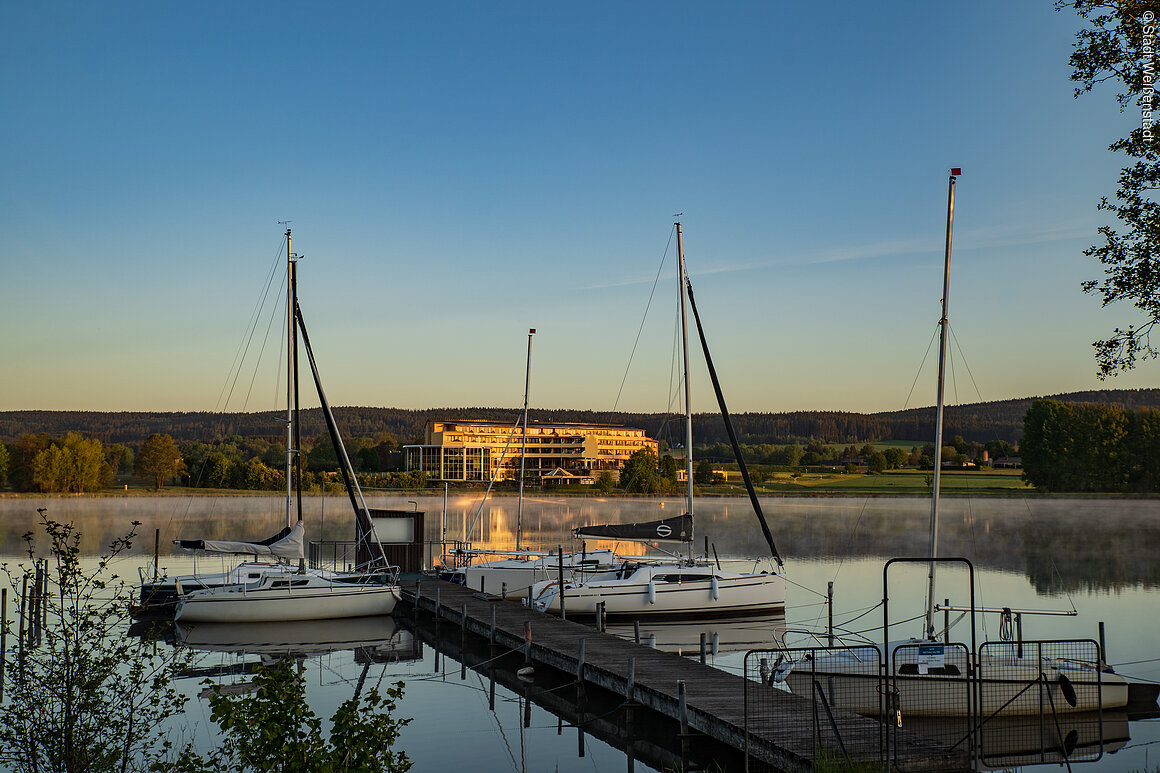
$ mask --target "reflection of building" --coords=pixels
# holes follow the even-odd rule
[[[601,472],[609,470],[616,479],[625,461],[636,451],[645,448],[658,453],[658,442],[646,436],[643,430],[614,425],[586,424],[529,424],[527,431],[527,458],[525,466],[527,480],[544,483],[592,483]],[[460,481],[518,480],[523,429],[506,423],[471,420],[467,421],[427,421],[424,444],[404,446],[406,471],[424,471],[435,479]]]

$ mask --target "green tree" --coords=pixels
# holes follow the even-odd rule
[[[709,485],[715,482],[715,475],[712,462],[708,460],[703,460],[695,467],[694,482],[699,485]]]
[[[172,437],[167,434],[154,433],[144,442],[136,460],[134,468],[137,475],[153,478],[157,490],[162,488],[165,481],[185,472],[186,466],[178,448]]]
[[[137,524],[123,537],[113,541],[92,570],[84,568],[80,558],[80,535],[72,525],[53,521],[41,510],[41,525],[47,540],[48,592],[43,599],[48,612],[40,646],[21,648],[22,657],[9,657],[6,666],[5,701],[0,706],[0,765],[18,773],[57,771],[68,773],[98,773],[145,769],[166,750],[162,725],[183,707],[185,700],[171,685],[170,674],[189,663],[181,650],[157,647],[141,638],[127,636],[131,587],[112,570],[116,558],[130,549]],[[1,566],[12,588],[34,577],[37,548],[34,531],[24,535],[30,562]],[[10,621],[5,621],[11,639],[16,638]]]
[[[1100,378],[1133,368],[1137,361],[1158,355],[1149,338],[1151,330],[1160,319],[1160,207],[1155,194],[1160,185],[1160,147],[1151,117],[1158,108],[1154,72],[1147,72],[1141,63],[1154,61],[1157,7],[1154,0],[1056,0],[1055,10],[1073,9],[1082,21],[1069,60],[1077,98],[1102,83],[1113,82],[1121,113],[1133,104],[1140,117],[1129,135],[1112,143],[1109,149],[1120,155],[1123,161],[1114,203],[1102,197],[1097,209],[1114,214],[1122,228],[1105,225],[1097,230],[1102,239],[1083,253],[1102,262],[1103,279],[1086,281],[1082,286],[1085,292],[1098,295],[1105,306],[1128,301],[1143,315],[1144,322],[1115,328],[1108,338],[1093,342]]]
[[[615,484],[612,474],[606,470],[600,473],[597,477],[595,483],[596,488],[602,493],[607,494],[613,491]]]
[[[641,448],[632,454],[625,462],[620,472],[619,484],[625,491],[645,493],[655,493],[657,482],[659,477],[657,456],[651,449]]]
[[[878,474],[884,471],[887,467],[887,459],[884,452],[873,451],[866,459],[867,468],[870,473]]]
[[[676,484],[678,480],[678,475],[679,465],[676,459],[672,456],[668,454],[664,454],[661,458],[659,464],[659,473],[662,478]]]
[[[907,458],[907,454],[903,449],[896,447],[888,447],[882,452],[886,461],[887,469],[900,469],[906,462]]]

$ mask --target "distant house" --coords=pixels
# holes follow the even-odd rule
[[[1018,469],[1022,468],[1021,457],[998,457],[992,463],[992,467],[996,469]]]

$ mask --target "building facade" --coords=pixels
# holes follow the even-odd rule
[[[432,421],[426,423],[424,444],[404,446],[405,470],[422,471],[437,480],[475,482],[518,480],[523,442],[523,428],[505,423],[473,420],[461,421]],[[525,481],[536,484],[567,483],[590,483],[605,470],[617,479],[625,461],[638,450],[646,448],[657,454],[658,442],[645,435],[643,430],[614,425],[576,424],[542,424],[530,423],[527,428],[527,454],[525,464]]]

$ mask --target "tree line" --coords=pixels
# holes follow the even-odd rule
[[[152,434],[168,434],[181,444],[230,437],[263,438],[275,443],[286,425],[283,413],[0,411],[0,442],[12,443],[25,434],[46,434],[58,438],[75,431],[106,444],[138,445]],[[869,443],[930,438],[934,436],[934,407],[870,414],[835,411],[806,411],[782,413],[744,413],[733,416],[740,441],[747,444]],[[335,407],[336,421],[350,437],[375,437],[385,433],[401,444],[421,444],[427,421],[476,419],[515,423],[521,412],[517,409],[474,407],[413,410],[366,407]],[[1000,439],[1015,444],[1023,430],[1022,420],[1035,398],[948,406],[944,424],[947,435],[960,435],[972,443]],[[667,413],[608,412],[561,409],[532,409],[533,422],[615,424],[642,428],[652,437],[680,442],[680,420]],[[1160,389],[1076,392],[1044,398],[1068,402],[1114,404],[1134,408],[1160,408]],[[698,443],[724,443],[728,440],[720,414],[703,413],[694,415],[693,430]],[[326,432],[320,409],[302,411],[302,434],[315,438]]]
[[[172,482],[198,488],[282,491],[286,486],[286,444],[255,437],[232,436],[208,442],[178,442],[170,435],[156,432],[134,447],[117,443],[105,445],[99,439],[72,432],[56,438],[46,433],[23,435],[11,444],[0,444],[0,488],[10,486],[15,491],[49,493],[90,493],[116,485],[119,480],[131,475],[148,480],[158,489]],[[404,473],[390,469],[396,460],[397,441],[386,433],[373,437],[356,437],[347,442],[347,454],[364,484],[385,488],[411,488],[426,485],[426,473]],[[303,441],[302,480],[304,490],[317,490],[338,485],[339,460],[328,434]]]
[[[1103,492],[1150,493],[1160,490],[1160,411],[1153,409],[1132,409],[1115,406],[1065,403],[1052,400],[1041,400],[1034,403],[1024,419],[1024,437],[1020,448],[1025,479],[1039,489],[1052,492]]]

